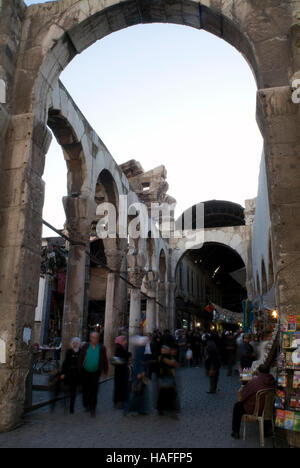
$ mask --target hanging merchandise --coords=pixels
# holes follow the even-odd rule
[[[290,315],[287,322],[281,326],[281,351],[279,355],[277,363],[278,367],[277,389],[275,405],[276,409],[276,426],[287,431],[291,434],[300,432],[300,324],[299,317],[295,315]]]
[[[244,326],[244,331],[247,333],[251,331],[252,325],[254,318],[253,311],[253,307],[252,302],[247,299],[248,300],[243,301],[242,304],[243,308]]]

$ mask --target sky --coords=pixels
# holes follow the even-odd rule
[[[131,159],[139,160],[146,171],[163,164],[168,172],[169,193],[178,200],[177,215],[195,203],[213,199],[229,200],[244,205],[244,201],[257,195],[258,177],[263,141],[255,119],[256,97],[256,84],[250,68],[240,53],[224,41],[206,32],[183,26],[160,24],[134,26],[112,34],[98,42],[76,57],[63,72],[60,78],[83,113],[108,148],[117,163],[121,164]],[[62,228],[65,218],[61,200],[66,193],[66,167],[60,147],[53,141],[47,156],[44,177],[46,184],[46,194],[43,217],[58,228]],[[43,235],[53,235],[46,228]],[[27,0],[27,4],[42,2]]]

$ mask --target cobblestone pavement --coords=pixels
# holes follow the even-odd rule
[[[92,419],[88,414],[83,412],[80,399],[78,398],[76,415],[65,415],[63,405],[59,403],[54,414],[50,414],[48,407],[38,410],[27,415],[23,426],[9,433],[0,434],[0,448],[12,447],[73,448],[145,448],[252,448],[259,446],[258,427],[254,424],[248,425],[248,433],[247,442],[232,440],[230,435],[232,407],[236,400],[239,383],[237,377],[227,377],[225,370],[221,370],[220,391],[217,395],[209,395],[205,392],[208,388],[208,380],[204,373],[203,368],[182,369],[179,373],[181,384],[181,398],[182,410],[178,421],[168,417],[160,417],[154,413],[148,416],[136,416],[124,417],[121,411],[112,409],[112,400],[113,382],[109,381],[101,385],[100,389],[98,414],[96,419]],[[271,440],[267,440],[266,447],[272,446]]]

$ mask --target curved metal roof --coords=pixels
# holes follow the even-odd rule
[[[182,229],[184,221],[189,220],[187,224],[191,224],[191,228],[194,229],[200,228],[199,221],[203,223],[203,212],[202,205],[204,205],[204,227],[207,228],[228,227],[245,225],[245,221],[244,208],[240,205],[234,202],[219,200],[211,200],[192,206],[180,216],[176,222],[176,229]],[[201,213],[202,210],[202,218],[197,220],[196,217],[196,213]]]

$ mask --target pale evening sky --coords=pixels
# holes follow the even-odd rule
[[[169,193],[178,200],[177,215],[190,206],[198,202],[213,199],[230,200],[244,205],[244,199],[256,197],[257,192],[259,164],[263,145],[263,141],[255,120],[256,86],[251,70],[245,60],[234,48],[218,38],[203,31],[176,25],[155,24],[136,26],[114,33],[95,44],[73,60],[62,74],[60,78],[79,107],[106,145],[118,164],[133,158],[140,161],[146,171],[164,163],[168,171]],[[46,183],[46,197],[43,217],[61,229],[65,218],[61,200],[66,193],[66,168],[60,147],[53,141],[47,157],[44,179]],[[26,4],[43,3],[39,1],[26,0]],[[45,229],[44,235],[54,235]]]

